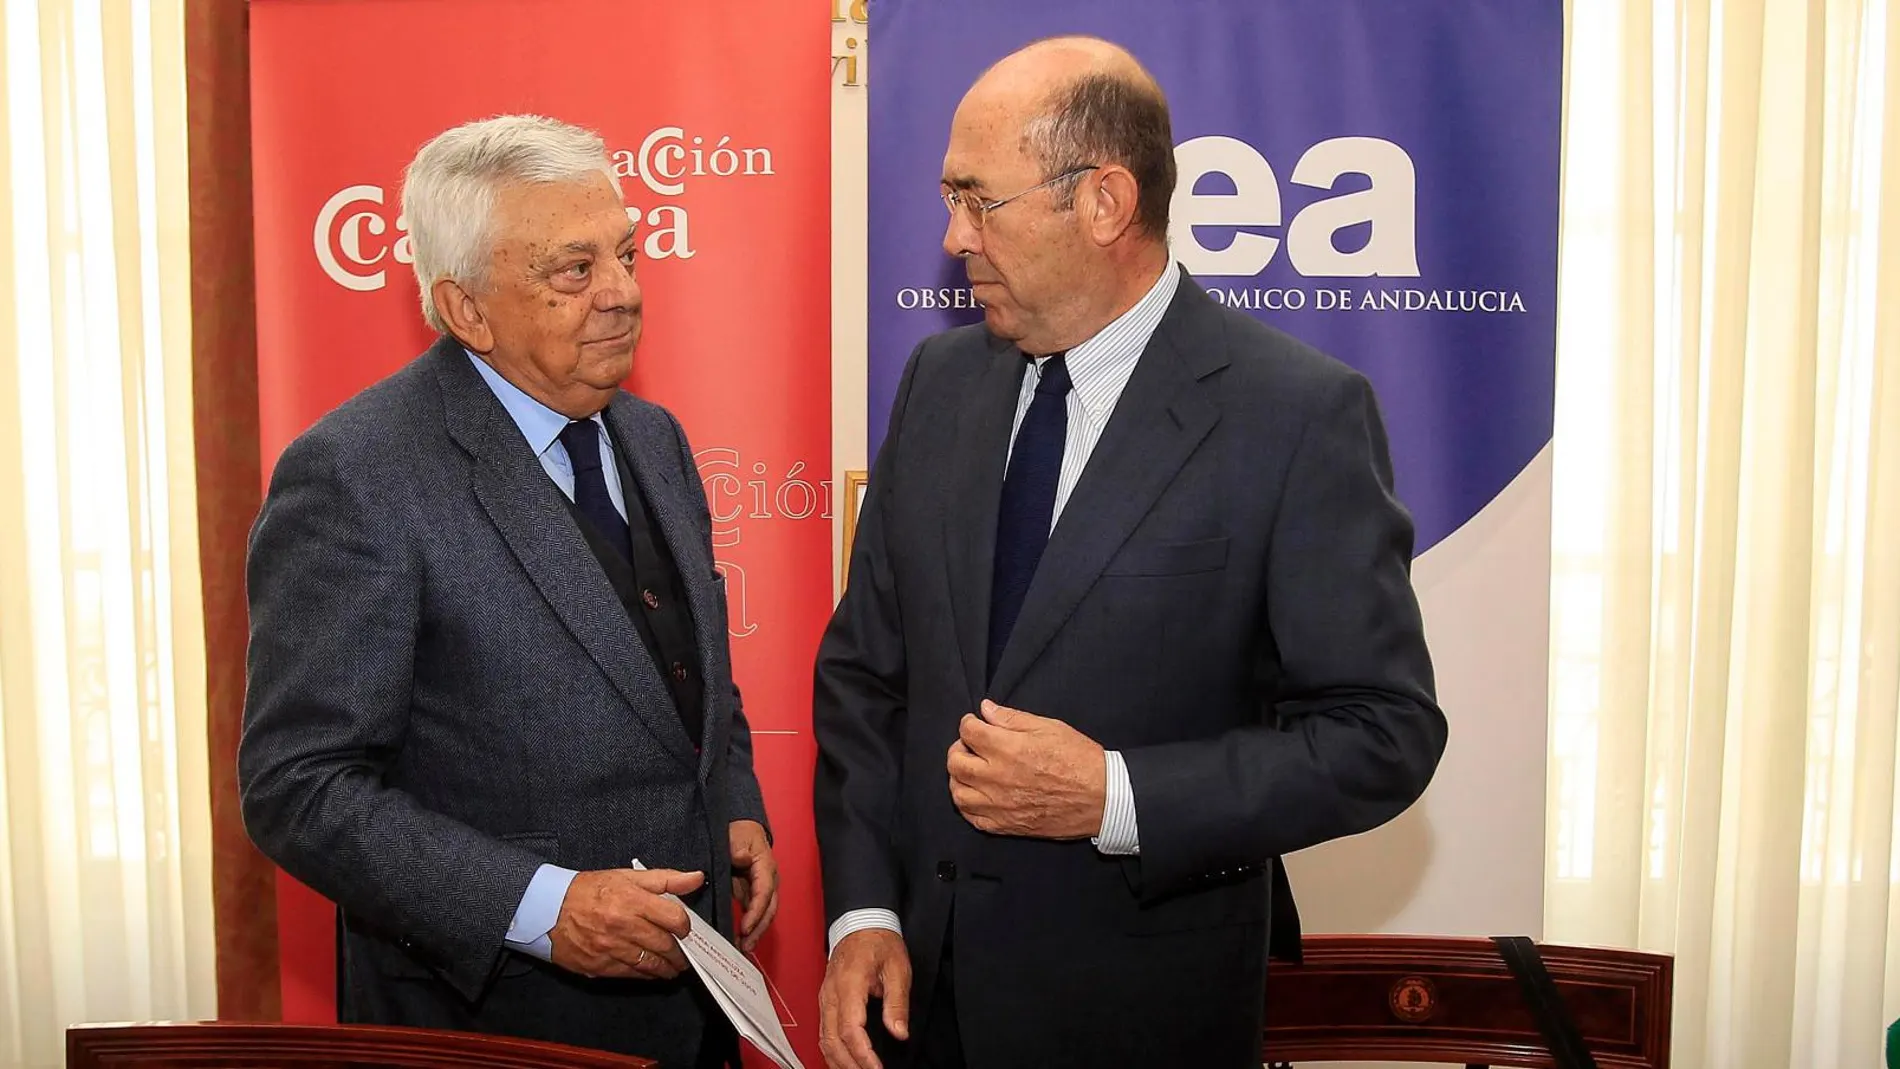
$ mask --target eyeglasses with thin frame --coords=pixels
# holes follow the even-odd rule
[[[1005,198],[997,200],[985,200],[971,190],[951,190],[940,194],[947,209],[953,215],[961,209],[974,227],[982,229],[989,213],[1029,194],[1096,169],[1102,165],[1081,165],[1065,171],[1043,182]]]

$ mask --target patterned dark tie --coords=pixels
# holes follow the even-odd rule
[[[599,425],[591,420],[570,421],[560,433],[559,439],[568,454],[575,479],[575,504],[584,517],[630,561],[631,555],[628,525],[613,504],[604,479]]]
[[[1056,493],[1062,466],[1067,427],[1066,396],[1073,387],[1063,354],[1055,354],[1043,364],[1031,403],[1017,432],[1001,494],[994,561],[989,632],[987,677],[993,676],[1016,622],[1050,534]]]

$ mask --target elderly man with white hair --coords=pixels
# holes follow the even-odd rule
[[[667,410],[622,391],[642,328],[635,234],[600,137],[539,116],[504,116],[449,129],[421,148],[403,187],[424,317],[442,336],[427,352],[323,418],[282,453],[251,540],[248,573],[252,633],[240,778],[245,825],[264,853],[339,906],[343,1020],[507,1034],[640,1054],[671,1067],[736,1063],[737,1040],[676,946],[690,908],[750,949],[775,913],[778,882],[747,724],[731,674],[724,583],[714,568],[708,508],[683,428]]]

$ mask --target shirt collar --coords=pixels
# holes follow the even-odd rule
[[[1102,388],[1114,382],[1125,383],[1176,294],[1179,281],[1179,268],[1171,259],[1147,293],[1128,310],[1092,337],[1067,351],[1065,361],[1075,393],[1091,415],[1099,418],[1102,414],[1097,408],[1112,407],[1120,390]],[[1037,360],[1038,370],[1046,359]]]
[[[509,382],[485,360],[465,349],[471,362],[508,413],[537,457],[545,453],[570,421],[569,417],[550,408]],[[601,416],[597,413],[591,420],[601,426]]]

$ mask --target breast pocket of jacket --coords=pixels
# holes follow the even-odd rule
[[[1156,577],[1192,575],[1219,571],[1225,568],[1228,558],[1229,538],[1222,537],[1204,540],[1160,542],[1131,542],[1125,545],[1110,562],[1103,574],[1110,576],[1141,576]]]

